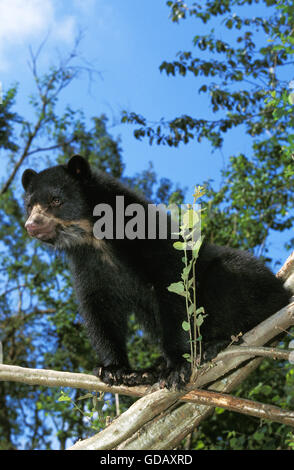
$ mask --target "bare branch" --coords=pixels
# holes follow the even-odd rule
[[[276,275],[276,276],[284,281],[284,286],[294,292],[294,251],[293,251],[277,274]]]
[[[215,407],[221,407],[236,412],[257,417],[261,419],[269,419],[273,421],[282,423],[294,427],[294,412],[282,409],[278,407],[231,396],[232,395],[204,390],[196,390],[198,391],[193,391],[185,395],[184,400],[186,401],[193,402],[204,405],[212,405]]]
[[[77,373],[64,372],[42,369],[34,369],[2,364],[0,364],[0,381],[10,381],[24,383],[30,385],[37,385],[51,387],[65,387],[85,389],[91,391],[98,391],[123,394],[127,395],[142,396],[146,393],[146,387],[135,387],[129,388],[125,386],[109,386],[92,375]]]
[[[28,152],[26,156],[28,157],[29,156],[34,155],[32,154],[43,152],[57,149],[65,145],[65,142],[62,142],[62,143],[46,147],[39,147],[33,150]],[[72,139],[67,142],[66,143],[66,144],[70,144],[71,143],[73,139]]]
[[[3,195],[9,188],[18,170],[27,156],[27,154],[31,145],[33,141],[37,135],[41,127],[42,119],[43,121],[42,114],[44,113],[41,113],[32,133],[29,136],[26,144],[20,157],[14,167],[11,174],[6,182],[3,186],[1,190],[0,195]],[[45,113],[46,107],[47,106],[43,105],[43,109]]]
[[[294,350],[285,350],[275,348],[263,347],[234,346],[226,349],[218,354],[217,358],[213,359],[212,362],[214,362],[220,359],[224,359],[227,357],[242,356],[244,355],[248,357],[260,356],[261,357],[267,357],[275,359],[289,360],[291,354],[294,354]]]

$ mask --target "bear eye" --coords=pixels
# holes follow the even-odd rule
[[[54,198],[53,198],[51,202],[51,206],[56,207],[60,206],[61,204],[61,199],[57,197],[56,197]]]

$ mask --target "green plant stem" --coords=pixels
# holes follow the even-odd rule
[[[194,303],[194,311],[193,315],[194,319],[194,358],[193,357],[194,362],[193,366],[194,370],[196,368],[197,358],[197,338],[199,334],[199,327],[197,327],[197,321],[196,323],[197,317],[197,313],[196,292],[196,288],[195,271],[196,261],[194,257],[193,262],[193,293],[194,299],[193,297]],[[201,359],[201,341],[200,343],[199,350],[200,357]]]
[[[190,326],[189,331],[190,350],[191,358],[191,373],[193,373],[193,364],[194,360],[193,353],[193,345],[191,328],[191,324],[189,314],[189,288],[188,275],[186,280],[184,278],[184,282],[186,294],[185,297],[186,305],[187,319]],[[187,252],[186,247],[184,251],[185,255],[185,266],[187,269],[188,265]],[[183,236],[185,243],[186,241],[184,234]]]

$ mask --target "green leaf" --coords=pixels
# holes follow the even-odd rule
[[[184,330],[185,331],[189,331],[190,329],[190,323],[186,321],[183,321],[182,323],[182,327]]]
[[[231,19],[229,19],[225,24],[225,25],[228,29],[232,29],[233,23]]]
[[[69,402],[71,401],[71,397],[67,395],[66,395],[63,391],[61,395],[58,399],[59,402],[65,402],[65,401]]]
[[[198,257],[199,251],[201,247],[203,240],[203,238],[200,238],[194,243],[192,251],[193,257],[197,259]]]
[[[192,304],[188,307],[188,311],[187,312],[190,317],[194,312],[195,310],[195,308],[194,304]],[[197,310],[196,311],[197,313]]]
[[[204,313],[205,312],[204,307],[199,307],[196,311],[197,314]]]
[[[183,358],[187,360],[187,361],[191,363],[192,362],[191,357],[191,355],[187,353],[186,353],[182,355]]]
[[[192,266],[191,262],[189,265],[184,268],[181,276],[184,281],[187,280]]]
[[[288,97],[288,100],[291,105],[294,105],[294,93],[290,93]]]
[[[77,398],[77,401],[86,399],[93,398],[93,395],[90,393],[88,393],[84,395]]]
[[[272,392],[272,387],[269,385],[263,385],[261,389],[261,391],[264,395],[269,396]]]
[[[201,314],[197,316],[196,321],[196,325],[199,327],[203,324],[204,320],[203,314],[202,316]]]
[[[253,439],[257,441],[259,441],[263,440],[265,436],[264,433],[260,432],[258,432],[258,431],[253,434]]]
[[[274,118],[277,120],[281,118],[284,114],[285,112],[283,108],[276,108],[273,113]]]
[[[176,250],[185,250],[187,246],[188,245],[184,242],[180,242],[178,241],[174,243],[173,246]]]
[[[176,283],[172,283],[169,287],[168,285],[168,291],[175,293],[179,295],[185,296],[185,289],[184,285],[182,281],[180,281]]]

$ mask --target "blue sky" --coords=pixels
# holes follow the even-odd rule
[[[222,152],[212,154],[210,146],[205,142],[200,145],[195,142],[177,149],[149,145],[147,141],[139,142],[134,139],[132,126],[119,125],[120,112],[124,109],[137,111],[155,122],[162,117],[171,118],[183,113],[206,114],[206,99],[198,94],[196,82],[190,78],[172,78],[160,73],[159,66],[163,60],[174,58],[177,50],[190,49],[195,31],[195,21],[189,20],[176,25],[169,19],[169,11],[164,0],[74,0],[70,1],[38,0],[0,0],[0,74],[4,90],[16,81],[20,84],[17,105],[18,112],[25,116],[32,111],[28,105],[28,95],[35,89],[28,65],[30,45],[35,51],[49,32],[49,37],[39,61],[41,71],[56,62],[59,54],[64,55],[70,50],[79,29],[83,30],[84,38],[79,48],[82,56],[91,62],[100,73],[96,78],[89,92],[89,83],[86,75],[69,87],[62,95],[62,103],[70,103],[73,108],[81,108],[88,117],[104,112],[109,116],[110,132],[114,135],[121,135],[127,174],[145,169],[149,161],[153,162],[155,169],[160,176],[165,176],[188,187],[188,193],[192,193],[193,186],[208,178],[217,178],[227,156]],[[5,15],[1,15],[1,7],[10,12],[7,23]],[[14,25],[8,26],[10,20]],[[2,29],[1,22],[6,24]]]
[[[64,56],[71,49],[78,32],[82,29],[84,37],[79,48],[82,57],[88,60],[99,72],[89,90],[88,76],[84,75],[63,92],[59,106],[62,107],[69,103],[73,109],[82,109],[87,117],[104,113],[109,117],[109,132],[115,136],[120,135],[127,175],[131,175],[146,168],[151,160],[159,177],[167,177],[187,189],[187,198],[191,199],[193,187],[207,179],[213,179],[217,190],[220,184],[220,171],[227,163],[230,156],[239,152],[250,153],[250,143],[241,130],[228,133],[223,149],[213,152],[208,142],[194,142],[174,148],[154,145],[150,146],[147,140],[139,141],[134,139],[132,126],[118,123],[122,109],[137,112],[152,121],[157,121],[162,117],[171,118],[184,114],[200,117],[212,116],[206,96],[198,94],[198,88],[203,81],[188,77],[168,77],[158,71],[162,60],[173,60],[178,50],[192,50],[192,38],[197,34],[207,33],[210,27],[192,19],[187,19],[177,24],[171,21],[165,0],[0,0],[0,79],[4,91],[14,83],[19,82],[16,111],[27,118],[33,115],[27,97],[35,90],[31,72],[28,66],[30,46],[35,52],[48,34],[47,41],[39,60],[39,69],[45,71],[51,65],[56,63],[60,55]],[[274,257],[278,259],[280,252],[280,239],[274,239],[272,248]],[[262,7],[254,5],[255,15],[264,13]],[[226,39],[224,30],[219,28],[222,39]]]

